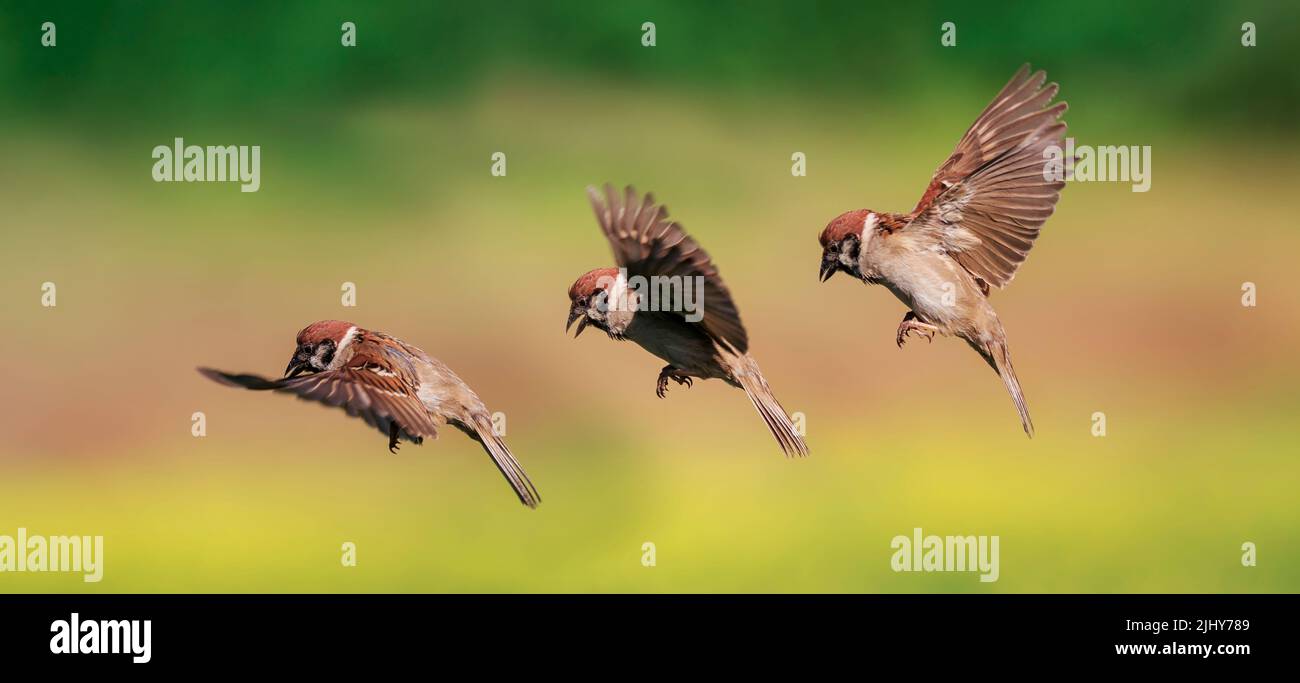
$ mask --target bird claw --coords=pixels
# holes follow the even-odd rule
[[[915,333],[925,338],[928,343],[932,343],[936,330],[934,326],[919,322],[909,319],[905,319],[900,325],[896,334],[896,344],[901,349],[910,334]]]
[[[658,379],[656,389],[656,395],[661,399],[665,398],[667,389],[667,381],[671,379],[681,385],[691,387],[693,383],[692,378],[686,376],[674,374],[677,370],[669,366],[662,369]]]

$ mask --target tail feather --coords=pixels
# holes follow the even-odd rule
[[[1005,341],[998,340],[986,343],[982,351],[986,359],[1002,379],[1012,399],[1019,414],[1025,432],[1031,439],[1034,434],[1034,428],[1027,404],[1011,361],[1008,347]]]
[[[736,381],[745,392],[777,441],[787,457],[809,455],[809,448],[776,398],[752,358],[746,358],[744,365],[734,371]]]
[[[540,495],[521,465],[512,454],[503,439],[495,434],[489,421],[479,419],[474,426],[474,434],[494,463],[511,486],[522,503],[530,508],[536,508],[541,501]]]

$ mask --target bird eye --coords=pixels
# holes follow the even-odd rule
[[[582,296],[577,299],[577,304],[582,307],[587,307],[587,296]]]
[[[828,248],[831,253],[837,253],[839,250],[839,243],[831,243]]]

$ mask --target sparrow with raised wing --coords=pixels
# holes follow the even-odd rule
[[[896,342],[900,347],[913,332],[932,341],[935,334],[960,337],[978,352],[1003,380],[1028,435],[1033,436],[1032,421],[1010,357],[1004,329],[988,299],[990,287],[1004,288],[1014,277],[1057,202],[1065,181],[1047,172],[1047,149],[1062,146],[1066,125],[1059,119],[1068,107],[1065,102],[1051,104],[1059,89],[1055,83],[1045,85],[1044,71],[1031,74],[1028,64],[1022,67],[968,129],[951,156],[938,168],[917,206],[907,215],[861,209],[841,214],[828,224],[818,237],[823,249],[820,268],[822,282],[841,270],[869,284],[883,284],[910,309],[897,329]]]
[[[651,194],[641,197],[629,186],[622,197],[607,183],[603,197],[594,187],[587,190],[598,222],[613,251],[617,267],[595,269],[579,277],[569,289],[570,306],[565,331],[578,322],[575,338],[588,326],[602,330],[613,340],[630,340],[667,363],[657,379],[656,394],[663,399],[669,380],[690,387],[693,378],[716,378],[744,390],[787,456],[808,454],[808,446],[772,392],[753,357],[748,353],[749,341],[735,304],[710,258],[678,223],[669,220],[667,208],[657,204]],[[695,295],[694,309],[688,304],[691,288]]]
[[[232,374],[207,368],[198,368],[201,374],[222,384],[256,390],[278,391],[343,409],[351,416],[358,417],[388,436],[390,451],[395,452],[401,439],[420,445],[425,438],[437,438],[438,428],[449,423],[481,444],[525,506],[535,508],[541,497],[501,437],[494,432],[491,415],[478,395],[448,367],[418,348],[386,334],[360,328],[352,323],[335,320],[313,322],[297,335],[297,347],[281,379],[268,379],[252,374]]]

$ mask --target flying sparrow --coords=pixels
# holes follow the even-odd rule
[[[309,325],[297,334],[297,347],[281,379],[273,380],[250,374],[237,375],[201,367],[198,372],[219,383],[255,390],[274,390],[344,409],[350,416],[359,417],[388,436],[390,451],[396,453],[400,439],[420,445],[426,437],[436,439],[438,428],[449,423],[480,443],[512,487],[522,503],[533,509],[540,500],[539,494],[500,436],[494,433],[489,411],[479,397],[449,368],[417,347],[382,333],[363,329],[347,321],[323,320]]]
[[[598,222],[613,251],[618,267],[600,268],[583,274],[569,289],[570,308],[565,331],[578,322],[575,338],[589,325],[605,332],[613,340],[630,340],[668,363],[660,372],[655,393],[663,399],[669,380],[690,387],[694,378],[717,378],[745,392],[787,455],[807,455],[808,447],[771,391],[754,358],[748,354],[748,338],[736,306],[711,259],[677,223],[669,221],[667,208],[657,204],[650,193],[641,198],[630,185],[622,198],[607,183],[603,199],[593,186],[587,189]],[[695,310],[687,310],[691,288],[697,297]],[[667,287],[671,293],[660,297]]]
[[[1066,125],[1057,119],[1068,109],[1065,101],[1049,105],[1059,89],[1056,83],[1046,85],[1043,71],[1032,74],[1026,63],[971,125],[950,157],[940,166],[916,207],[908,215],[861,209],[834,218],[819,235],[823,251],[819,273],[823,282],[841,270],[870,284],[883,284],[910,309],[897,329],[896,342],[901,347],[912,332],[931,340],[937,334],[961,337],[1001,376],[1029,436],[1033,435],[1032,421],[1009,355],[1004,329],[987,297],[991,287],[1004,288],[1013,278],[1057,202],[1064,181],[1045,174],[1045,149],[1062,144]]]

